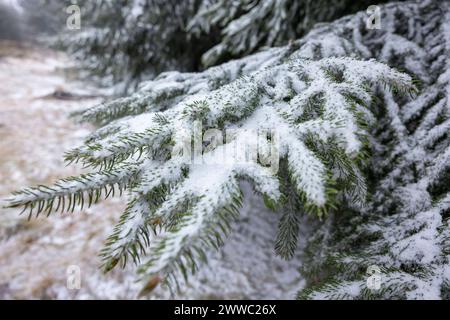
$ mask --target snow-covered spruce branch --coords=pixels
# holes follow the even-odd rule
[[[85,205],[89,207],[101,199],[115,196],[117,192],[120,196],[126,188],[132,183],[139,172],[139,163],[128,163],[126,162],[112,169],[62,179],[58,181],[50,187],[42,185],[34,188],[27,188],[19,192],[13,194],[13,199],[9,202],[10,207],[24,206],[23,210],[29,212],[30,218],[35,213],[36,217],[41,213],[45,213],[49,215],[53,212],[73,212],[75,208],[82,209]]]
[[[307,251],[310,258],[304,264],[304,274],[310,282],[308,287],[300,293],[299,298],[318,299],[448,299],[450,295],[450,232],[449,223],[450,199],[449,178],[450,158],[448,129],[450,118],[449,97],[450,79],[449,74],[450,30],[446,22],[450,17],[450,4],[437,1],[417,2],[382,6],[382,19],[387,26],[376,33],[361,35],[366,15],[361,14],[343,19],[332,26],[338,36],[344,37],[365,56],[399,67],[415,75],[420,80],[422,88],[420,95],[415,99],[399,99],[388,93],[382,93],[380,102],[385,106],[385,112],[375,113],[379,123],[372,132],[372,162],[369,183],[375,195],[358,217],[352,210],[342,209],[338,214],[330,216],[329,223],[319,228],[314,234]],[[365,285],[369,275],[365,272],[370,265],[375,265],[381,269],[381,287],[377,290],[372,290]]]
[[[129,204],[102,252],[107,271],[119,263],[124,264],[130,257],[137,263],[145,256],[139,270],[143,277],[161,276],[168,281],[176,279],[175,272],[195,271],[207,248],[218,247],[229,230],[229,223],[237,215],[241,197],[238,181],[242,178],[252,180],[257,191],[263,194],[268,206],[283,205],[284,198],[279,187],[279,177],[288,176],[304,210],[322,216],[341,199],[364,201],[365,187],[359,169],[367,141],[367,126],[371,121],[372,90],[381,83],[403,93],[414,89],[411,78],[375,61],[361,61],[349,58],[328,58],[315,61],[293,56],[289,59],[240,77],[208,93],[184,94],[178,103],[169,108],[161,100],[159,106],[154,100],[150,102],[159,112],[148,112],[114,121],[89,138],[87,143],[67,154],[68,161],[81,161],[87,166],[100,167],[100,171],[90,175],[59,181],[55,186],[28,188],[14,194],[10,202],[11,207],[23,206],[36,214],[45,211],[52,212],[54,201],[68,198],[70,211],[87,196],[97,195],[102,188],[106,189],[115,184],[129,188]],[[185,150],[191,146],[192,133],[216,128],[241,130],[223,143],[200,145],[203,162],[197,163],[186,157]],[[233,144],[250,146],[259,152],[256,161],[241,162],[235,153],[226,152],[228,147]],[[275,153],[286,165],[286,170],[271,170],[265,160]],[[266,135],[256,140],[247,135],[253,130],[268,132],[275,130],[278,138]],[[151,230],[159,236],[154,237]]]
[[[327,22],[359,10],[365,10],[372,2],[364,0],[357,1],[341,0],[333,1],[332,5],[326,0],[241,0],[237,1],[218,0],[214,1],[203,1],[195,16],[191,18],[187,27],[188,35],[192,38],[203,34],[218,37],[220,41],[202,55],[202,65],[207,66],[217,65],[227,59],[240,57],[255,52],[262,47],[271,47],[283,45],[306,34],[316,23]],[[215,32],[220,33],[215,36]]]
[[[115,100],[101,104],[96,107],[87,109],[73,114],[81,121],[86,122],[90,122],[101,125],[107,124],[113,120],[128,116],[137,115],[146,112],[162,111],[175,105],[187,97],[197,94],[208,93],[221,87],[235,80],[242,75],[249,74],[261,69],[281,63],[284,59],[292,53],[290,49],[286,47],[267,50],[249,57],[231,61],[222,65],[216,67],[212,67],[200,73],[183,73],[175,71],[163,73],[153,80],[141,83],[140,88],[137,92],[127,97]],[[112,128],[108,127],[101,131],[103,135],[108,134],[117,127],[113,124]]]

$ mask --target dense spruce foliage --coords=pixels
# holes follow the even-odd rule
[[[366,8],[371,4],[369,0],[357,1],[341,0],[331,3],[326,0],[316,1],[306,0],[246,0],[234,1],[212,0],[107,0],[95,1],[81,0],[77,2],[82,10],[82,28],[78,31],[63,32],[58,43],[60,47],[72,52],[85,69],[90,70],[90,75],[97,75],[99,80],[106,85],[116,84],[118,93],[130,92],[143,80],[153,78],[161,72],[170,70],[185,71],[195,71],[255,52],[264,47],[284,45],[308,32],[316,23],[331,21],[344,15]],[[61,18],[61,13],[56,15]]]
[[[128,205],[101,252],[105,271],[134,262],[147,294],[158,282],[175,289],[199,269],[211,248],[219,249],[229,233],[242,201],[239,180],[249,180],[266,205],[279,214],[279,233],[274,241],[276,254],[288,259],[295,253],[301,216],[309,215],[315,220],[301,270],[308,284],[297,296],[302,299],[406,299],[449,298],[450,269],[449,265],[450,157],[450,25],[450,3],[435,0],[394,3],[381,6],[381,29],[367,29],[367,13],[363,11],[326,24],[312,26],[313,22],[331,20],[353,7],[343,0],[332,10],[320,1],[242,1],[187,2],[170,7],[169,2],[143,1],[147,5],[161,6],[161,11],[154,11],[156,22],[134,30],[121,28],[132,21],[148,18],[140,6],[128,6],[129,2],[105,1],[93,12],[97,25],[79,34],[91,50],[92,69],[111,74],[106,68],[123,68],[119,76],[133,78],[151,64],[151,74],[181,63],[182,57],[163,52],[180,29],[192,33],[185,39],[192,39],[206,33],[215,44],[202,57],[205,66],[213,65],[231,57],[246,56],[197,72],[169,71],[140,84],[139,89],[125,96],[76,113],[77,118],[100,126],[88,137],[83,145],[65,154],[68,162],[80,162],[91,169],[90,173],[60,180],[53,185],[25,188],[9,198],[9,207],[22,207],[31,216],[59,211],[71,211],[125,191]],[[130,9],[113,28],[106,14],[116,6]],[[375,267],[381,275],[381,289],[367,287],[368,270]],[[179,13],[181,24],[168,26],[160,22],[168,16]],[[257,155],[243,161],[235,151],[257,149]],[[148,53],[145,64],[128,53]],[[104,51],[112,42],[114,49],[104,62]],[[110,63],[120,55],[123,64]],[[193,54],[188,45],[185,52],[188,58]],[[163,65],[149,63],[156,57]],[[296,40],[287,41],[306,32],[310,32]],[[117,28],[120,33],[108,33]]]

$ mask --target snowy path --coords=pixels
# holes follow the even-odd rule
[[[29,222],[15,210],[0,209],[0,299],[28,298],[63,298],[74,299],[93,298],[100,299],[135,298],[140,288],[131,269],[115,271],[107,275],[102,274],[98,268],[100,261],[97,254],[124,206],[124,199],[113,199],[74,214],[56,214],[49,218],[41,218]],[[61,70],[69,64],[66,57],[51,51],[33,48],[24,49],[12,48],[11,44],[0,43],[0,198],[7,196],[11,191],[27,185],[50,183],[60,177],[81,173],[81,168],[65,167],[62,158],[65,151],[81,143],[83,137],[93,129],[88,126],[75,124],[67,117],[74,109],[97,103],[96,99],[72,101],[59,100],[47,96],[59,88],[71,92],[90,92],[79,83],[67,80]],[[202,298],[248,298],[252,299],[273,298],[291,299],[302,284],[297,271],[300,266],[299,258],[286,262],[274,256],[273,249],[278,215],[264,209],[259,198],[248,196],[239,224],[221,252],[212,254],[208,265],[192,278],[189,284],[178,297],[191,299]],[[71,291],[66,287],[68,266],[77,265],[81,271],[81,289]],[[169,298],[168,292],[161,289],[156,289],[153,298]]]

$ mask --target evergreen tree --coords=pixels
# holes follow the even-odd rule
[[[118,92],[132,90],[141,80],[151,78],[164,70],[193,70],[197,68],[194,57],[198,56],[205,44],[200,42],[188,41],[184,30],[188,20],[194,13],[200,0],[138,0],[134,1],[124,0],[110,0],[92,1],[84,0],[77,2],[82,11],[82,28],[78,31],[71,31],[62,33],[58,42],[58,46],[67,50],[79,61],[84,69],[90,71],[89,76],[98,76],[98,80],[106,85],[119,84]]]
[[[67,162],[80,162],[92,169],[91,173],[60,180],[55,185],[26,188],[14,194],[9,201],[10,207],[23,207],[30,216],[74,209],[126,190],[129,204],[101,252],[106,272],[131,260],[136,264],[146,293],[161,282],[175,288],[206,259],[206,251],[222,244],[241,203],[240,179],[249,179],[268,207],[280,212],[279,231],[275,247],[277,254],[290,259],[296,248],[300,217],[308,213],[319,220],[307,251],[302,271],[308,281],[307,288],[299,293],[299,298],[449,298],[449,191],[447,181],[449,174],[449,69],[450,31],[445,22],[450,18],[450,3],[431,0],[389,4],[381,7],[381,30],[366,29],[366,12],[342,18],[330,24],[316,26],[305,36],[282,47],[268,49],[197,73],[165,72],[152,80],[142,83],[138,92],[78,113],[80,119],[100,126],[81,146],[67,153]],[[191,30],[231,26],[236,23],[226,19],[217,5],[203,9],[190,25]],[[257,20],[255,5],[267,5],[273,2],[242,1],[235,7],[223,3],[222,10],[238,10],[229,18],[237,21],[248,14],[256,20],[269,25],[278,18]],[[251,53],[260,45],[277,43],[260,40],[240,51],[233,43],[234,34],[227,31],[222,44],[230,56]],[[366,287],[367,271],[372,264],[381,270],[382,282],[380,291]],[[258,151],[257,156],[243,162],[234,151],[235,145]],[[212,129],[226,130],[226,139],[213,140]],[[281,15],[288,1],[280,1],[279,11],[271,11],[274,17]],[[278,39],[278,30],[273,27],[274,33],[267,32],[267,38]],[[280,160],[274,171],[274,159]]]
[[[209,49],[202,57],[203,66],[211,66],[230,59],[243,56],[256,51],[265,46],[270,47],[284,45],[290,40],[296,39],[310,31],[315,24],[321,22],[327,22],[359,10],[365,10],[373,2],[364,0],[360,1],[342,0],[335,1],[321,0],[243,0],[237,1],[217,0],[212,3],[205,2],[189,24],[188,29],[193,36],[205,34],[217,38],[215,46]]]
[[[282,206],[286,213],[280,223],[281,231],[277,247],[279,253],[288,257],[294,248],[292,239],[281,239],[296,236],[293,231],[286,231],[283,225],[299,212],[309,212],[321,217],[338,207],[341,202],[358,204],[364,202],[366,186],[360,170],[366,159],[367,126],[372,123],[372,93],[379,84],[403,93],[414,90],[411,78],[373,60],[365,61],[342,57],[314,59],[308,46],[297,42],[289,46],[270,50],[199,73],[166,73],[147,83],[136,94],[81,112],[80,118],[104,125],[88,139],[85,145],[66,154],[66,161],[79,162],[98,170],[92,173],[61,180],[54,185],[28,188],[16,193],[10,201],[11,207],[24,206],[30,215],[58,211],[73,211],[75,207],[92,204],[116,191],[128,190],[129,204],[102,251],[105,271],[110,270],[119,263],[124,266],[129,259],[140,265],[138,270],[144,279],[161,278],[166,285],[176,283],[178,278],[196,270],[208,247],[218,248],[229,231],[230,223],[238,213],[241,197],[238,181],[242,178],[250,180],[257,191],[262,194],[268,207]],[[191,145],[192,136],[214,128],[241,130],[224,141],[201,144],[194,147],[202,156],[202,162],[193,161],[186,151]],[[241,162],[232,147],[246,145],[260,152],[255,161]],[[280,170],[270,170],[267,160],[274,154],[281,159]],[[249,134],[253,129],[266,132],[255,139]],[[266,133],[276,129],[278,138]],[[299,201],[289,201],[293,194]]]
[[[421,81],[421,91],[417,99],[396,98],[389,93],[380,94],[380,101],[385,107],[377,111],[378,124],[372,132],[372,164],[369,171],[372,199],[357,216],[353,210],[343,209],[331,215],[328,223],[321,226],[310,241],[309,258],[305,263],[304,273],[310,281],[310,287],[299,294],[299,298],[347,298],[448,299],[450,295],[449,250],[450,231],[449,226],[449,144],[448,130],[450,111],[449,105],[450,30],[446,22],[450,17],[450,8],[448,3],[437,1],[418,2],[401,5],[393,4],[382,8],[382,18],[383,28],[375,32],[362,32],[367,17],[363,14],[341,20],[330,28],[326,27],[316,33],[336,34],[352,43],[360,54],[401,68]],[[371,290],[366,287],[367,270],[372,264],[380,268],[382,284],[380,290]]]

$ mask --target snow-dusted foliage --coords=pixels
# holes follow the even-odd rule
[[[195,71],[255,52],[266,46],[281,46],[301,36],[311,29],[315,23],[332,20],[367,7],[372,3],[368,0],[353,1],[342,0],[330,2],[325,0],[242,0],[234,1],[212,0],[104,0],[94,1],[80,0],[78,4],[82,10],[82,29],[78,32],[71,31],[62,34],[60,45],[72,52],[79,62],[93,74],[100,76],[99,80],[107,84],[118,84],[118,90],[130,88],[130,92],[139,81],[152,78],[161,72],[170,70],[187,71]]]
[[[109,270],[118,264],[125,265],[129,259],[140,265],[138,270],[151,288],[160,281],[171,284],[176,283],[179,276],[194,272],[205,257],[204,251],[211,247],[219,248],[229,230],[229,223],[238,215],[241,202],[240,179],[251,180],[256,191],[264,195],[265,204],[271,208],[282,207],[286,214],[280,223],[280,235],[277,241],[277,253],[290,257],[295,247],[295,232],[285,232],[283,225],[299,212],[312,212],[321,217],[343,203],[352,202],[356,207],[365,201],[366,188],[361,169],[365,162],[368,137],[367,129],[374,121],[372,94],[377,87],[390,88],[402,94],[415,90],[410,77],[373,60],[363,61],[348,57],[334,57],[312,60],[307,41],[302,46],[299,41],[287,47],[273,49],[197,73],[166,72],[153,81],[146,82],[136,94],[81,112],[80,118],[104,125],[89,137],[84,145],[67,153],[65,160],[79,162],[98,170],[92,173],[61,180],[54,185],[28,188],[16,193],[9,201],[11,207],[23,206],[32,216],[57,211],[70,211],[127,189],[129,204],[102,252],[105,270]]]
[[[344,15],[365,9],[373,2],[364,0],[357,1],[341,0],[336,1],[318,0],[244,0],[235,1],[218,0],[214,1],[204,1],[194,18],[189,22],[188,29],[191,36],[206,34],[219,38],[217,44],[202,55],[202,65],[207,66],[215,65],[229,59],[243,56],[253,52],[265,46],[269,47],[283,45],[290,41],[298,38],[310,30],[316,23],[331,21]]]
[[[20,40],[23,35],[23,26],[20,22],[20,17],[18,12],[14,8],[10,6],[5,3],[0,3],[0,41],[5,39],[10,40]]]
[[[449,178],[450,60],[450,6],[448,2],[430,0],[388,4],[381,7],[381,29],[366,29],[367,15],[363,12],[315,28],[305,36],[284,47],[273,48],[196,73],[166,72],[151,81],[143,82],[136,93],[77,113],[79,119],[101,125],[81,146],[67,153],[67,162],[80,162],[93,169],[91,173],[58,181],[55,185],[27,188],[14,194],[8,205],[23,208],[31,215],[70,210],[97,202],[102,198],[127,190],[128,206],[102,251],[105,271],[131,260],[136,263],[147,293],[159,283],[176,284],[198,269],[207,249],[219,247],[230,230],[229,224],[238,214],[242,196],[239,183],[241,179],[249,180],[268,206],[282,213],[274,250],[284,258],[292,257],[299,234],[299,216],[310,212],[320,219],[306,252],[302,272],[309,282],[298,298],[324,299],[333,298],[449,298],[449,238],[448,214],[450,207]],[[229,52],[214,49],[207,54],[211,62],[256,50],[259,46],[276,44],[284,27],[277,27],[283,17],[290,0],[229,2],[202,8],[189,30],[223,29]],[[245,44],[244,50],[234,52],[233,40]],[[377,275],[380,289],[366,281]],[[234,28],[246,28],[252,32],[233,33]],[[253,28],[260,23],[267,24],[261,31]],[[266,5],[278,10],[264,11]]]
[[[81,63],[83,68],[90,71],[90,76],[97,75],[106,85],[121,84],[123,89],[132,88],[142,79],[151,78],[163,71],[172,69],[183,70],[190,70],[195,69],[195,61],[194,57],[198,55],[202,47],[201,42],[188,42],[184,31],[188,18],[193,16],[199,2],[195,0],[186,0],[182,1],[172,0],[106,0],[94,1],[85,0],[77,2],[81,9],[82,26],[79,31],[71,30],[62,34],[58,45],[73,53],[74,57]]]
[[[420,80],[422,90],[416,99],[397,98],[388,93],[378,94],[385,108],[376,114],[379,121],[372,133],[372,162],[370,173],[369,188],[374,196],[358,217],[353,211],[345,208],[333,215],[327,224],[318,230],[310,245],[310,261],[306,262],[304,271],[310,280],[310,288],[301,293],[299,297],[318,299],[345,298],[448,299],[450,283],[449,228],[450,194],[449,186],[450,154],[449,126],[450,122],[450,28],[448,24],[450,17],[450,8],[448,2],[434,1],[421,1],[402,5],[392,4],[382,8],[382,29],[375,32],[364,32],[365,15],[361,14],[342,20],[333,26],[333,31],[324,31],[347,39],[361,55],[401,68]],[[380,289],[367,287],[367,279],[371,276],[370,265],[380,269]]]

